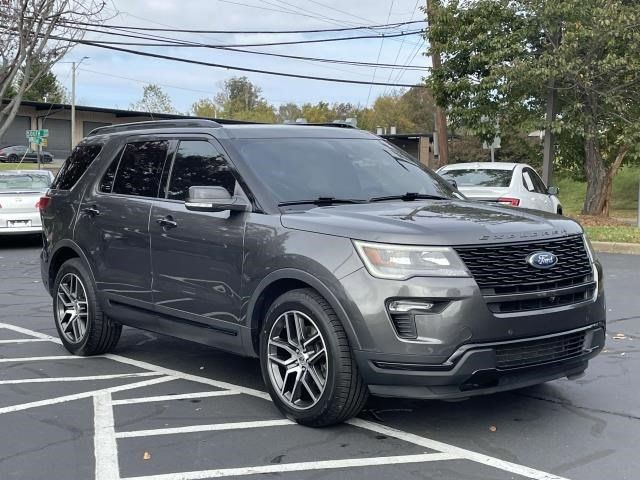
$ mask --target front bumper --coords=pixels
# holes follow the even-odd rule
[[[457,399],[515,389],[546,382],[559,378],[579,376],[587,367],[588,361],[601,351],[605,342],[605,325],[597,324],[588,327],[550,335],[507,342],[497,342],[489,344],[467,344],[457,350],[446,363],[438,365],[419,363],[405,363],[408,359],[364,352],[356,352],[356,358],[371,393],[379,396],[430,399]],[[572,336],[579,335],[584,338],[579,350],[574,350],[570,356],[557,355],[556,359],[549,355],[539,363],[522,362],[522,366],[502,366],[498,352],[505,348],[516,348],[520,344],[522,351],[527,351],[526,345],[536,344],[540,345],[557,343],[558,339]]]
[[[589,360],[603,348],[606,325],[606,312],[601,267],[596,265],[598,281],[593,298],[573,304],[550,306],[542,309],[509,313],[497,313],[491,310],[473,278],[415,278],[405,281],[375,279],[363,268],[341,279],[342,288],[345,293],[342,303],[360,344],[354,353],[360,372],[374,395],[416,398],[458,398],[518,388],[568,376],[574,376],[584,371]],[[558,339],[573,332],[584,332],[584,347],[568,357],[541,359],[536,363],[499,364],[496,352],[514,345]],[[387,300],[400,298],[445,304],[431,313],[415,315],[416,338],[402,338],[386,307]]]

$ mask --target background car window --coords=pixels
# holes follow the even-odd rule
[[[440,175],[447,180],[455,180],[459,187],[467,186],[488,187],[509,187],[512,177],[512,170],[492,169],[452,169],[441,172]]]
[[[222,155],[209,143],[205,141],[181,141],[176,153],[172,169],[166,198],[176,200],[187,200],[189,187],[194,186],[223,186],[232,196],[234,193],[235,179],[228,164]]]
[[[34,173],[20,173],[0,172],[0,191],[29,191],[33,190],[40,191],[49,187],[51,183],[51,178],[49,175]]]
[[[523,180],[523,184],[528,191],[530,192],[534,192],[535,188],[532,180],[528,171],[524,170],[522,176]]]
[[[168,150],[168,141],[148,141],[127,144],[120,160],[113,183],[112,193],[149,197],[156,197],[158,193],[160,178]]]
[[[534,186],[535,191],[538,193],[547,193],[547,189],[544,183],[537,173],[533,170],[529,169],[527,169],[528,173],[529,173]]]
[[[72,189],[86,170],[98,155],[102,149],[103,144],[90,144],[86,145],[78,145],[73,151],[70,157],[66,160],[55,179],[52,185],[52,189],[67,190]]]

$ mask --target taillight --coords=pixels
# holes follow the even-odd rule
[[[47,208],[48,205],[50,204],[51,198],[47,196],[43,196],[36,202],[35,207],[41,211]]]
[[[502,204],[517,207],[515,206],[519,206],[520,200],[520,199],[508,197],[502,197],[497,200],[498,203]]]

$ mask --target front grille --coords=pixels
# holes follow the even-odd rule
[[[541,309],[573,304],[589,300],[594,294],[596,286],[591,263],[581,235],[576,235],[559,239],[531,242],[463,247],[457,247],[456,251],[478,284],[492,312],[497,313],[510,313]],[[552,252],[558,259],[557,264],[548,269],[538,269],[526,262],[530,254],[540,251]]]
[[[565,360],[580,356],[584,352],[585,332],[581,331],[545,339],[521,342],[514,344],[499,346],[495,348],[497,368],[502,370],[509,369],[533,366],[551,362]]]
[[[413,314],[409,313],[395,313],[390,315],[397,334],[400,338],[411,339],[417,339],[417,332],[415,320]]]

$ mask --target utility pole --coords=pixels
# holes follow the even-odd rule
[[[76,142],[75,143],[76,120],[75,116],[76,90],[76,73],[77,69],[84,60],[90,58],[85,56],[81,58],[79,62],[76,63],[75,61],[71,62],[72,64],[72,68],[71,103],[71,149],[75,148]]]
[[[544,133],[543,156],[543,160],[542,179],[547,186],[550,186],[553,176],[554,150],[554,136],[552,130],[552,124],[556,117],[557,109],[557,92],[553,77],[549,82],[548,89],[546,111],[546,127]],[[551,36],[551,46],[554,50],[559,48],[562,36],[562,26],[558,24],[557,31]]]
[[[435,129],[437,133],[437,147],[438,157],[437,166],[442,166],[449,163],[448,146],[448,132],[446,115],[444,109],[440,106],[436,105],[435,120]],[[438,5],[438,0],[426,0],[426,7],[428,23],[429,28],[428,33],[432,54],[432,72],[441,68],[441,59],[439,49],[435,47],[432,37],[430,33],[432,20],[435,16],[435,9]]]

